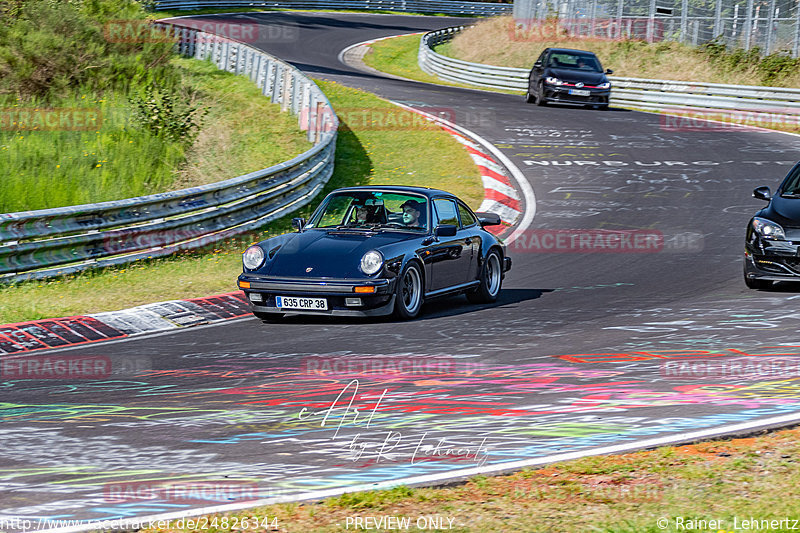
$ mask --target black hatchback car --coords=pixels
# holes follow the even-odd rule
[[[586,51],[555,48],[547,48],[541,54],[533,66],[529,76],[526,101],[542,106],[550,102],[559,102],[591,106],[601,109],[608,109],[611,85],[606,75],[614,72],[609,69],[604,71],[599,60],[594,53]]]
[[[768,206],[758,212],[749,222],[746,232],[744,266],[744,279],[747,286],[752,289],[765,289],[770,287],[773,281],[800,281],[800,161],[790,171],[773,196],[767,186],[755,188],[752,196],[769,202]]]
[[[512,266],[504,244],[483,227],[500,224],[499,216],[492,213],[475,213],[454,195],[440,190],[419,187],[387,186],[373,187],[366,186],[337,189],[326,197],[308,220],[293,219],[297,231],[268,239],[250,247],[243,253],[243,272],[238,279],[239,287],[246,293],[255,316],[266,322],[277,320],[286,313],[350,316],[375,316],[395,313],[401,320],[417,317],[424,301],[435,297],[463,293],[474,303],[488,303],[497,300],[505,272]]]

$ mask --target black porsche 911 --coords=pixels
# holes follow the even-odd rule
[[[554,48],[547,48],[541,54],[533,66],[529,76],[526,101],[542,106],[550,102],[570,103],[596,107],[600,109],[608,109],[611,83],[605,75],[614,73],[609,69],[604,71],[599,60],[594,53],[588,51]]]
[[[747,287],[754,289],[765,289],[770,287],[773,281],[800,281],[800,161],[791,170],[778,188],[774,197],[767,186],[755,188],[752,196],[769,202],[768,206],[756,213],[747,226],[745,243],[744,278]]]
[[[500,224],[499,216],[492,213],[474,213],[466,204],[450,193],[429,188],[396,186],[341,188],[329,194],[308,219],[293,219],[297,231],[268,239],[250,247],[243,253],[243,272],[238,279],[239,287],[246,293],[255,316],[267,322],[279,319],[286,313],[355,316],[376,316],[394,313],[398,318],[411,319],[418,315],[424,301],[441,296],[463,293],[474,303],[488,303],[497,300],[505,273],[512,266],[504,245],[483,227]]]

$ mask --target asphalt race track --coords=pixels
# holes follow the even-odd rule
[[[319,78],[335,80],[413,106],[453,109],[457,122],[492,142],[521,169],[537,195],[534,224],[509,247],[514,264],[497,305],[475,306],[462,297],[426,305],[422,318],[413,322],[289,318],[282,325],[264,325],[253,318],[43,354],[106,356],[117,362],[136,361],[138,372],[105,380],[8,380],[0,383],[3,420],[0,454],[0,517],[96,518],[153,515],[248,500],[397,481],[411,482],[461,476],[466,468],[513,468],[519,463],[571,452],[589,453],[686,440],[695,432],[711,435],[784,424],[800,415],[799,287],[781,285],[770,291],[748,291],[742,280],[743,231],[749,218],[763,203],[750,197],[754,186],[776,186],[800,154],[800,137],[761,131],[686,131],[656,115],[615,109],[605,112],[579,108],[526,106],[522,97],[381,78],[342,64],[336,56],[347,46],[368,39],[453,25],[465,19],[357,14],[267,13],[240,17],[289,31],[273,33],[257,45]],[[163,481],[233,486],[227,499],[139,493]],[[599,248],[608,230],[629,231],[640,246],[614,250]],[[559,235],[576,235],[584,250],[546,249]],[[649,246],[651,235],[664,235],[658,246]]]

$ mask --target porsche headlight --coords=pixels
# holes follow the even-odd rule
[[[786,238],[784,230],[781,226],[765,218],[755,217],[752,222],[753,228],[758,234],[767,239],[778,240],[785,240]]]
[[[611,85],[610,82],[607,82],[597,85],[597,88],[600,89],[609,89]]]
[[[378,251],[372,250],[365,253],[361,259],[360,266],[361,271],[365,274],[370,275],[374,274],[379,271],[383,264],[383,256]]]
[[[564,82],[555,77],[545,77],[545,82],[552,85],[556,85],[558,86],[563,84]]]
[[[258,268],[263,264],[265,256],[263,249],[259,246],[255,245],[248,248],[243,254],[243,261],[244,267],[250,270],[254,270]]]

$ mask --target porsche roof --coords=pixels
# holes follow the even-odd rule
[[[395,185],[377,185],[373,186],[360,186],[341,188],[331,192],[334,193],[352,191],[379,191],[405,193],[413,193],[425,196],[431,198],[441,196],[445,196],[457,198],[455,195],[446,191],[424,187]]]

